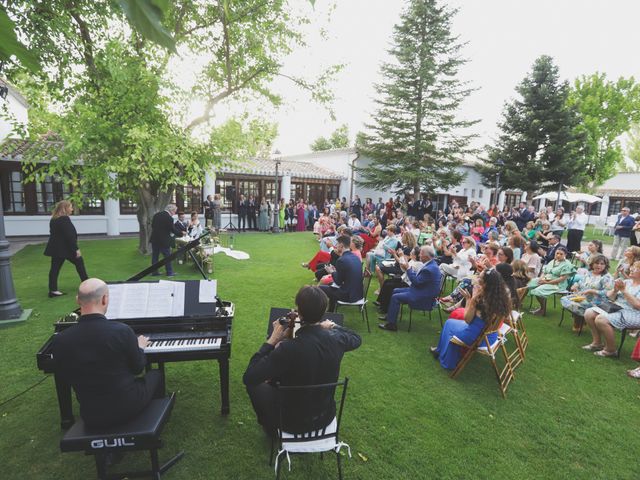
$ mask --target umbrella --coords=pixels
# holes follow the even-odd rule
[[[561,194],[561,200],[566,201],[570,203],[582,202],[589,203],[601,202],[603,200],[601,198],[594,195],[589,194],[585,193],[581,193],[567,192],[563,191]],[[549,192],[547,193],[541,194],[533,198],[533,200],[543,199],[552,201],[556,201],[558,197],[558,192]]]

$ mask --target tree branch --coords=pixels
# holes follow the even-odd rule
[[[71,16],[78,26],[83,48],[83,55],[85,63],[90,72],[90,76],[94,84],[96,84],[97,74],[93,51],[93,42],[88,25],[81,17],[76,4],[74,0],[67,2],[67,7]]]

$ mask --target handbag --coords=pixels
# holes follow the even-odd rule
[[[622,310],[621,306],[615,303],[608,300],[606,300],[597,306],[606,312],[607,313],[613,313]]]

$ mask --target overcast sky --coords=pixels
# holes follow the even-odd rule
[[[513,97],[515,87],[527,73],[538,56],[545,54],[551,55],[559,67],[562,78],[572,80],[578,76],[598,71],[606,73],[610,79],[633,76],[640,81],[640,65],[638,61],[640,41],[640,0],[448,0],[446,4],[459,10],[453,25],[454,33],[467,43],[462,53],[470,61],[461,72],[461,79],[471,81],[480,90],[468,97],[460,113],[464,118],[482,120],[473,130],[481,136],[475,143],[480,146],[491,142],[505,101]],[[339,124],[348,124],[352,140],[374,110],[374,83],[380,82],[379,65],[388,57],[386,52],[390,44],[393,25],[398,22],[405,2],[400,0],[338,0],[331,21],[327,22],[327,0],[316,0],[315,18],[308,30],[309,49],[294,53],[285,63],[285,72],[293,73],[318,71],[321,66],[336,63],[347,64],[334,83],[336,120],[332,121],[325,110],[310,103],[306,96],[285,82],[277,86],[285,95],[288,104],[271,119],[279,123],[279,136],[274,145],[284,154],[309,152],[309,144],[319,135],[328,136]],[[320,28],[327,29],[328,39],[323,41],[317,33]]]

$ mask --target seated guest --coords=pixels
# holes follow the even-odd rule
[[[566,257],[567,253],[565,248],[562,247],[555,250],[555,258],[543,267],[542,273],[541,277],[532,279],[527,286],[530,294],[536,297],[541,307],[531,312],[537,315],[545,315],[546,311],[546,298],[552,295],[556,292],[567,289],[568,276],[574,273],[575,268]]]
[[[300,289],[296,296],[295,301],[301,326],[295,337],[291,338],[291,332],[277,320],[273,322],[273,331],[269,338],[251,358],[243,379],[259,423],[270,437],[275,434],[280,422],[276,384],[287,386],[333,383],[338,380],[340,365],[344,353],[358,348],[362,342],[359,335],[328,320],[321,321],[327,307],[327,297],[318,287],[306,286]],[[282,419],[284,430],[290,433],[302,433],[323,428],[331,423],[337,412],[332,390],[324,389],[316,392],[288,393],[283,399],[282,410],[287,413]]]
[[[197,212],[192,212],[190,218],[188,225],[188,235],[192,238],[198,238],[202,234],[203,230],[199,220],[199,216]]]
[[[459,281],[470,275],[472,266],[471,259],[476,256],[476,244],[472,237],[464,237],[462,241],[462,250],[453,255],[453,261],[451,265],[445,264],[440,264],[440,269],[442,273],[453,277]]]
[[[463,237],[459,231],[456,230],[451,233],[451,237],[448,243],[444,246],[442,254],[437,257],[436,261],[438,265],[443,264],[452,264],[456,253],[462,249],[462,244],[461,244]]]
[[[489,269],[481,274],[478,278],[478,284],[473,290],[473,296],[465,290],[464,295],[467,299],[463,320],[451,319],[447,320],[442,330],[438,346],[430,348],[431,353],[439,360],[442,367],[446,369],[455,369],[461,357],[460,347],[449,341],[455,336],[467,345],[472,344],[485,329],[494,330],[511,312],[512,307],[510,297],[507,293],[507,288],[501,274],[494,269]],[[495,341],[497,333],[489,335],[489,342]]]
[[[553,235],[549,241],[549,247],[546,252],[546,253],[542,259],[545,264],[550,262],[554,260],[556,249],[561,248],[566,249],[565,246],[560,243],[561,237],[557,235]]]
[[[335,266],[331,265],[325,266],[325,271],[333,276],[333,281],[335,285],[324,285],[320,287],[329,299],[329,310],[334,312],[337,301],[354,302],[363,299],[363,290],[362,267],[361,260],[350,251],[351,241],[351,237],[346,235],[341,235],[337,240],[336,246],[334,250],[340,258],[336,262]]]
[[[485,269],[494,267],[499,261],[498,256],[498,251],[503,249],[499,249],[496,245],[490,244],[485,244],[482,248],[483,253],[479,256],[470,258],[472,265],[475,269],[478,274]]]
[[[502,277],[506,287],[507,293],[510,295],[512,307],[516,306],[518,304],[517,293],[515,284],[515,280],[513,276],[514,271],[510,263],[498,263],[495,268]]]
[[[587,245],[587,250],[578,252],[577,259],[581,267],[588,268],[590,259],[590,257],[596,254],[603,254],[602,245],[603,245],[601,241],[595,239],[590,241]]]
[[[530,279],[528,272],[528,268],[523,260],[514,260],[511,265],[513,270],[513,276],[516,290],[526,286]]]
[[[364,240],[364,246],[362,252],[365,255],[376,246],[379,240],[382,230],[382,226],[377,218],[373,218],[365,230],[365,232],[359,233],[360,237]]]
[[[355,213],[352,213],[349,217],[348,223],[348,227],[354,232],[361,229],[362,227],[361,223],[358,217]]]
[[[525,245],[526,243],[523,237],[518,233],[517,235],[513,235],[508,238],[506,246],[510,248],[513,252],[513,259],[517,260],[521,258],[524,251]]]
[[[394,254],[398,263],[398,267],[403,273],[399,276],[394,276],[385,280],[381,288],[376,301],[373,303],[380,308],[381,312],[386,313],[393,293],[396,289],[410,286],[410,280],[407,273],[400,268],[399,264],[406,262],[409,264],[409,268],[414,270],[417,274],[424,264],[419,260],[420,256],[420,247],[415,246],[409,253],[409,261],[403,250]]]
[[[178,218],[174,224],[175,235],[179,237],[186,236],[188,235],[188,228],[189,224],[185,218],[184,212],[178,212]]]
[[[384,275],[394,275],[401,276],[404,271],[400,268],[399,261],[397,254],[397,250],[390,251],[391,255],[395,261],[394,265],[388,266],[382,264],[376,265],[375,269],[380,288],[382,288],[384,281]],[[401,237],[400,243],[397,246],[399,250],[401,248],[405,256],[408,256],[413,248],[417,246],[416,238],[411,232],[405,231]],[[378,295],[381,290],[376,290],[375,294]]]
[[[542,266],[542,260],[538,253],[539,249],[537,242],[532,241],[526,244],[524,253],[522,256],[522,260],[527,266],[527,270],[529,278],[534,278],[538,276],[541,270]]]
[[[630,268],[636,261],[640,261],[640,247],[636,246],[630,246],[625,249],[622,260],[619,263],[614,274],[614,279],[625,279],[630,278]]]
[[[489,221],[489,225],[486,228],[484,232],[481,236],[480,241],[484,243],[488,242],[490,239],[489,237],[492,232],[498,233],[497,225],[498,221],[497,218],[492,216]]]
[[[485,233],[485,229],[483,220],[481,218],[477,218],[474,225],[471,229],[471,235],[477,243],[481,242],[482,237]]]
[[[327,273],[324,264],[319,264],[315,274],[316,277],[322,285],[329,285],[333,283],[333,279],[332,275]],[[362,262],[362,255],[363,241],[361,237],[355,235],[351,237],[351,243],[350,248],[352,253]],[[335,265],[339,257],[332,251],[330,262],[331,265]]]
[[[534,238],[543,249],[548,249],[550,239],[555,235],[551,230],[551,225],[549,221],[545,221],[541,223],[542,227],[536,234]]]
[[[401,304],[408,304],[414,308],[431,308],[435,300],[439,293],[441,274],[435,261],[434,262],[435,253],[432,246],[422,246],[420,250],[420,261],[424,263],[421,269],[417,272],[410,268],[408,263],[401,263],[401,268],[407,273],[407,277],[410,282],[410,286],[406,288],[397,288],[392,295],[388,311],[388,315],[379,317],[386,320],[387,322],[378,326],[383,330],[397,331],[397,320]]]
[[[570,288],[571,294],[561,298],[561,303],[563,307],[571,312],[574,320],[573,330],[577,332],[580,330],[584,321],[584,314],[587,308],[601,304],[605,299],[607,291],[613,288],[613,277],[608,273],[609,265],[609,261],[607,257],[601,254],[597,254],[590,257],[589,270],[576,282]]]
[[[597,356],[607,357],[616,356],[615,329],[640,329],[640,262],[638,261],[631,266],[629,279],[616,279],[612,289],[607,292],[607,297],[622,307],[620,311],[609,313],[600,313],[593,308],[587,309],[584,315],[585,320],[591,330],[592,342],[582,348],[587,350],[594,351]]]
[[[144,409],[154,397],[161,394],[161,376],[158,370],[152,370],[142,377],[137,377],[144,369],[147,362],[143,349],[148,345],[148,339],[143,336],[137,337],[129,326],[120,322],[107,320],[105,316],[109,301],[109,289],[102,280],[91,278],[80,284],[76,298],[81,314],[78,324],[55,335],[51,349],[56,360],[57,373],[72,386],[80,405],[80,414],[88,428],[100,428],[109,427],[129,421]]]
[[[368,275],[375,271],[376,266],[384,260],[389,260],[392,256],[391,252],[396,250],[399,244],[399,240],[395,235],[396,229],[393,225],[389,225],[386,230],[387,236],[381,239],[375,249],[367,253],[367,269]]]
[[[514,255],[513,250],[509,247],[500,247],[497,252],[496,256],[497,260],[497,263],[505,263],[510,264],[512,263],[514,259]]]

